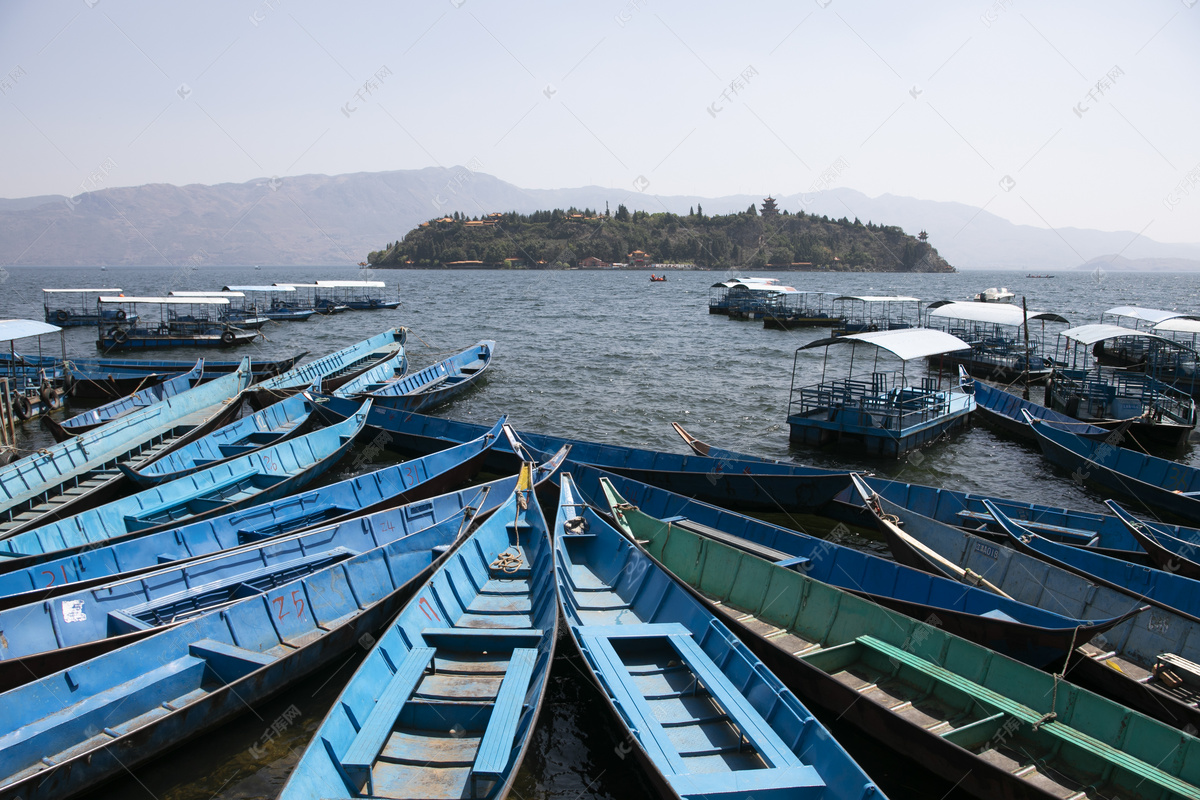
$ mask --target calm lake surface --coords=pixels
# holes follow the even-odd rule
[[[520,429],[678,452],[686,450],[668,424],[675,420],[715,446],[826,467],[862,469],[914,482],[1100,511],[1102,496],[1072,483],[1069,475],[1044,462],[1037,450],[976,427],[922,450],[919,457],[897,462],[870,461],[839,452],[789,448],[785,418],[796,347],[826,334],[823,330],[765,331],[759,322],[738,322],[707,313],[708,286],[726,276],[718,272],[673,272],[666,283],[651,283],[643,272],[378,271],[368,276],[402,288],[399,311],[355,312],[266,327],[267,341],[229,351],[154,351],[141,358],[275,358],[305,350],[317,357],[392,326],[407,325],[413,369],[486,338],[499,344],[487,384],[438,412],[488,425],[504,413]],[[94,798],[273,798],[316,727],[363,655],[359,651],[214,733],[203,736],[96,792]],[[602,697],[586,683],[568,639],[561,641],[545,706],[513,798],[649,798],[655,796],[635,760],[621,757],[622,734],[610,719]],[[854,295],[912,295],[926,300],[966,300],[989,286],[1007,286],[1036,310],[1057,310],[1076,324],[1098,321],[1103,310],[1120,304],[1200,312],[1200,275],[1064,272],[1051,279],[1029,279],[1014,273],[968,272],[948,275],[770,273],[798,288]],[[354,268],[264,268],[9,268],[1,277],[3,317],[42,318],[42,288],[120,286],[127,295],[157,295],[172,290],[367,277]],[[942,797],[952,788],[824,716],[835,734],[891,797]],[[67,356],[96,356],[94,328],[71,328],[66,331]],[[822,352],[805,351],[797,363],[803,385],[820,380]],[[51,442],[34,423],[22,433],[29,449]],[[322,480],[330,483],[353,475],[353,454]],[[886,547],[865,532],[850,543],[886,556]],[[833,524],[806,518],[792,523],[819,535]],[[833,348],[830,370],[845,370],[847,348]],[[1200,466],[1200,448],[1189,447],[1179,460]],[[384,453],[358,472],[383,466],[395,457]],[[59,354],[57,336],[43,341],[45,354]]]

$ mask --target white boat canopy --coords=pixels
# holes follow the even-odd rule
[[[106,294],[119,293],[124,291],[120,288],[76,289],[62,288],[45,288],[41,291],[46,294],[63,293],[93,293]]]
[[[748,285],[753,284],[765,286],[778,285],[780,281],[774,278],[740,277],[742,278],[733,278],[713,284],[710,288],[731,288],[739,284],[744,284]]]
[[[116,297],[100,297],[99,302],[109,304],[133,304],[140,303],[209,305],[229,305],[229,300],[224,297],[215,297],[208,294],[196,297],[171,296],[161,297],[150,296]]]
[[[905,361],[923,357],[970,349],[970,345],[957,337],[939,330],[924,328],[907,328],[894,330],[859,333],[816,340],[800,347],[799,350],[842,344],[866,343],[888,351]]]
[[[1195,319],[1188,317],[1179,317],[1164,321],[1155,325],[1152,330],[1157,332],[1160,331],[1175,332],[1195,334],[1200,333],[1200,320]]]
[[[38,336],[61,331],[59,327],[36,320],[14,319],[0,320],[0,341],[10,341],[23,338]]]
[[[1174,344],[1170,339],[1144,330],[1138,330],[1116,325],[1104,323],[1084,325],[1062,331],[1060,335],[1069,340],[1085,345],[1091,345],[1101,341],[1118,338],[1129,337],[1149,338],[1168,342]]]
[[[238,286],[227,285],[222,288],[222,292],[239,292],[243,293],[250,292],[294,292],[296,288],[292,285],[285,285],[277,284],[275,285],[236,285]]]
[[[949,301],[939,303],[927,310],[927,316],[933,317],[959,319],[967,321],[1015,326],[1023,325],[1025,318],[1021,308],[1016,306],[1005,304]],[[1054,312],[1039,312],[1029,311],[1027,316],[1030,321],[1039,320],[1069,324],[1067,319]]]
[[[201,297],[225,297],[240,298],[245,296],[243,292],[239,291],[233,291],[223,290],[221,291],[172,291],[168,294],[173,297],[186,297],[190,298]]]
[[[1154,324],[1158,324],[1167,320],[1190,316],[1181,312],[1176,312],[1132,306],[1119,306],[1106,310],[1101,316],[1127,317]]]
[[[326,281],[318,280],[315,285],[320,287],[329,288],[384,288],[387,284],[383,281]]]
[[[908,296],[840,296],[835,298],[833,302],[844,301],[860,301],[865,303],[888,302],[920,302],[919,298]]]

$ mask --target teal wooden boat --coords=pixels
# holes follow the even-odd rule
[[[490,365],[496,346],[495,341],[485,340],[461,352],[414,373],[375,389],[363,392],[361,396],[371,398],[375,406],[401,411],[422,412],[444,403],[467,390],[481,379]]]
[[[308,388],[318,381],[324,391],[331,392],[361,374],[391,359],[403,350],[408,330],[402,327],[388,330],[316,360],[294,367],[286,372],[256,384],[248,394],[248,400],[254,409],[261,409],[279,400]]]
[[[180,525],[183,521],[207,518],[288,495],[324,472],[346,453],[365,422],[369,402],[347,421],[224,463],[165,484],[142,491],[73,516],[0,540],[0,573],[23,568],[53,552],[58,557]]]
[[[326,716],[280,795],[281,800],[319,798],[505,798],[525,753],[543,699],[557,635],[558,611],[553,589],[553,560],[549,533],[533,488],[529,465],[524,465],[515,493],[439,567],[388,627]]]
[[[819,705],[912,761],[944,777],[958,788],[981,798],[1135,799],[1200,798],[1200,740],[1061,679],[995,653],[929,624],[913,620],[791,570],[645,515],[610,488],[605,490],[614,519],[660,564],[689,586],[801,699]]]
[[[201,382],[203,374],[203,359],[199,359],[190,371],[95,408],[76,415],[60,423],[48,417],[43,417],[42,424],[59,443],[73,436],[88,431],[135,411],[190,390]]]
[[[559,599],[571,637],[582,655],[584,665],[619,723],[626,729],[633,751],[647,768],[662,798],[749,800],[758,797],[804,797],[845,800],[883,797],[877,787],[812,714],[714,615],[631,542],[606,523],[579,494],[569,473],[563,473],[555,527],[554,566]]]
[[[242,714],[374,637],[406,600],[411,586],[419,585],[454,544],[453,531],[442,525],[352,557],[306,577],[238,601],[141,640],[0,695],[0,800],[57,800],[86,791]]]
[[[118,463],[118,468],[134,483],[144,488],[175,480],[266,447],[279,444],[306,432],[315,420],[313,402],[305,392],[288,398],[221,428],[143,467],[133,467]]]
[[[869,506],[876,514],[879,527],[898,562],[974,585],[980,585],[1030,603],[1082,618],[1112,617],[1149,604],[1131,591],[1121,591],[1029,555],[931,520],[874,495],[862,485]],[[1120,702],[1177,727],[1200,729],[1200,713],[1193,688],[1161,678],[1156,667],[1164,657],[1182,664],[1200,664],[1200,624],[1185,614],[1151,604],[1148,609],[1075,649],[1068,662],[1072,678]]]
[[[379,390],[404,377],[408,373],[409,364],[406,351],[402,348],[395,356],[352,379],[333,391],[333,396],[349,398]]]
[[[243,360],[241,369],[184,393],[13,462],[0,469],[0,539],[79,512],[110,499],[126,478],[116,469],[116,463],[145,464],[227,423],[241,410],[240,393],[250,384],[249,360]]]

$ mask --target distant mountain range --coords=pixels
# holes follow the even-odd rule
[[[60,195],[0,200],[0,265],[313,265],[354,264],[424,221],[458,211],[472,217],[496,211],[528,212],[573,206],[601,210],[623,204],[631,210],[685,212],[700,204],[707,214],[732,213],[762,202],[761,196],[656,196],[647,191],[592,186],[551,190],[524,189],[481,172],[457,167],[385,172],[267,178],[236,184],[174,186],[163,184],[97,190],[71,199]],[[1015,269],[1035,271],[1094,267],[1079,263],[1122,253],[1104,269],[1191,269],[1200,267],[1200,244],[1163,244],[1132,233],[1067,228],[1054,231],[1016,224],[970,205],[886,195],[872,198],[848,188],[777,197],[780,208],[899,226],[911,234],[926,229],[931,243],[950,264],[965,269]],[[1180,259],[1178,266],[1160,266]]]

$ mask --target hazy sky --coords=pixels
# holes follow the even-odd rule
[[[12,197],[144,184],[241,182],[260,177],[469,165],[524,187],[553,188],[596,184],[663,194],[797,193],[832,186],[969,203],[1023,224],[1133,230],[1163,241],[1200,242],[1200,2],[1189,0],[1039,4],[1008,0],[921,4],[827,0],[748,4],[602,0],[588,3],[400,2],[321,3],[280,0],[180,4],[99,0],[7,2],[0,5],[0,127],[3,138],[0,196]]]

